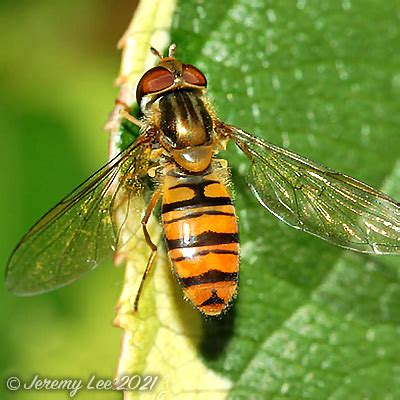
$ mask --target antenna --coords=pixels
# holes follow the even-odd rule
[[[151,46],[150,49],[150,50],[152,53],[154,55],[158,57],[162,60],[163,57],[160,54],[155,48]]]
[[[173,58],[177,47],[178,46],[174,43],[172,43],[169,47],[169,49],[168,56]]]
[[[174,43],[170,45],[168,51],[168,57],[173,58],[177,47],[178,46]],[[152,53],[154,55],[158,57],[162,60],[163,58],[159,51],[153,47],[151,46],[150,45],[150,50]]]

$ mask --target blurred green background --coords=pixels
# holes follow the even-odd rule
[[[120,53],[115,47],[132,17],[136,2],[123,0],[98,2],[93,0],[58,2],[43,0],[37,1],[0,2],[0,35],[2,42],[0,60],[0,82],[1,188],[0,205],[2,220],[0,235],[0,264],[3,270],[10,252],[30,226],[53,205],[104,163],[107,158],[107,135],[102,129],[118,92],[113,84],[119,70]],[[66,398],[66,392],[7,392],[4,387],[4,378],[13,374],[28,380],[34,375],[85,378],[93,374],[106,378],[113,378],[119,350],[120,331],[111,325],[123,275],[123,269],[113,268],[111,263],[100,268],[72,286],[45,295],[23,298],[16,297],[6,292],[2,281],[0,288],[0,316],[2,331],[0,342],[1,399],[11,398],[15,399]],[[104,399],[120,398],[119,393],[94,391],[79,398]]]

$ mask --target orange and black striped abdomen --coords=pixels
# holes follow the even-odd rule
[[[162,221],[169,255],[173,268],[186,296],[199,310],[208,315],[218,315],[225,309],[235,295],[237,288],[239,261],[239,249],[238,226],[234,207],[231,198],[225,185],[215,171],[204,175],[184,175],[177,173],[174,167],[166,166],[163,190]]]

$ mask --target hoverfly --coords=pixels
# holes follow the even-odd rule
[[[161,219],[165,241],[172,269],[186,296],[198,310],[208,315],[219,315],[231,302],[237,291],[239,263],[239,242],[237,218],[228,186],[229,176],[226,164],[214,156],[231,140],[248,157],[250,164],[249,185],[259,202],[274,215],[291,226],[310,233],[337,245],[360,252],[380,254],[400,254],[400,204],[385,194],[361,182],[316,163],[301,156],[257,138],[239,128],[226,124],[218,119],[206,96],[207,80],[203,73],[192,65],[184,64],[174,57],[176,45],[170,45],[168,57],[162,57],[155,49],[151,51],[160,58],[159,64],[144,74],[138,84],[136,96],[144,117],[140,121],[125,112],[125,117],[140,126],[141,134],[135,141],[53,208],[25,235],[12,254],[7,266],[6,285],[14,294],[29,295],[47,291],[68,284],[95,267],[106,257],[122,245],[121,232],[132,208],[139,208],[144,216],[142,221],[143,234],[152,251],[135,302],[136,310],[142,283],[155,258],[157,247],[151,240],[146,225],[157,203],[161,202]],[[148,190],[143,182],[150,177],[156,183],[147,206],[140,206]],[[125,216],[119,223],[114,214],[121,201],[125,198]]]

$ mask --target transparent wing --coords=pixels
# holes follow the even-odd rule
[[[149,145],[134,143],[99,170],[52,209],[34,225],[17,246],[9,260],[6,271],[6,285],[13,293],[21,295],[30,295],[50,290],[68,284],[96,266],[107,257],[111,255],[119,243],[119,231],[133,209],[142,207],[142,198],[144,187],[142,180],[148,169],[148,158],[145,154],[150,152]],[[125,216],[117,222],[114,211],[120,206]]]
[[[250,158],[252,165],[249,177],[249,184],[261,204],[276,216],[291,226],[308,232],[340,246],[361,252],[383,254],[400,254],[400,204],[388,196],[359,181],[318,164],[294,153],[261,140],[235,127],[227,126],[227,130],[233,134],[232,138],[241,150]]]

